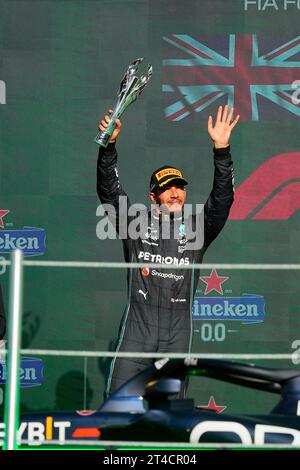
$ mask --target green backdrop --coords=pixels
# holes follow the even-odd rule
[[[242,96],[235,106],[244,110],[248,102],[250,115],[241,120],[232,137],[231,145],[235,168],[236,198],[242,201],[255,196],[239,187],[264,163],[281,154],[293,154],[287,165],[284,158],[265,170],[262,179],[252,181],[249,188],[260,194],[261,188],[273,181],[273,191],[257,203],[251,214],[231,218],[205,256],[205,262],[238,263],[299,263],[299,214],[297,202],[300,175],[299,122],[299,103],[290,101],[293,91],[290,80],[300,79],[299,23],[300,13],[297,3],[231,0],[118,0],[0,0],[0,75],[2,95],[0,99],[0,210],[7,210],[1,230],[21,230],[25,226],[43,228],[46,233],[46,252],[36,259],[53,260],[116,261],[123,259],[122,244],[117,240],[98,241],[96,234],[97,215],[96,172],[97,147],[93,140],[103,113],[114,104],[117,86],[129,62],[140,56],[153,65],[153,79],[139,101],[126,112],[118,145],[120,178],[132,201],[147,203],[148,178],[154,169],[166,163],[181,167],[189,181],[189,202],[204,203],[211,189],[213,172],[211,143],[206,130],[206,117],[241,89],[246,90],[247,78],[239,68],[215,72],[200,61],[206,59],[215,67],[219,59],[211,55],[213,51],[229,59],[228,37],[258,36],[259,56],[276,59],[273,67],[269,64],[258,84],[272,87],[264,94]],[[126,270],[51,268],[32,268],[25,270],[23,347],[52,349],[105,350],[112,348],[126,299]],[[203,298],[215,297],[223,300],[248,294],[261,296],[262,322],[247,324],[222,318],[217,321],[195,319],[193,350],[197,352],[238,353],[297,353],[295,341],[300,340],[299,299],[299,271],[232,271],[217,270],[217,275],[230,277],[222,284],[223,292],[212,291],[206,295],[204,282],[200,280],[197,295]],[[41,385],[22,389],[21,398],[22,410],[41,410],[97,408],[102,400],[107,361],[62,358],[44,358],[43,380]],[[195,397],[197,404],[205,405],[211,395],[230,412],[259,412],[270,409],[275,398],[239,388],[196,378],[191,381],[189,395]],[[167,117],[168,106],[182,102],[189,115],[177,121]],[[185,72],[165,64],[168,59],[190,60],[187,82]],[[211,89],[183,90],[182,86],[207,86],[211,84],[217,89],[211,104],[206,101]],[[298,355],[293,362],[261,361],[263,365],[297,367]],[[188,41],[188,46],[176,47],[164,40],[175,36]],[[0,277],[7,307],[8,303],[8,271]],[[255,213],[277,196],[266,216],[255,218]],[[210,48],[201,50],[180,35],[195,39]],[[259,120],[253,119],[255,105],[259,112]],[[163,91],[165,84],[174,87],[172,92]],[[225,82],[230,91],[226,94],[222,87]],[[284,175],[284,181],[276,182],[278,175]],[[203,270],[201,276],[209,276],[211,271]],[[241,205],[236,205],[236,213],[241,214]],[[290,56],[291,41],[296,42]],[[255,70],[251,79],[255,85]]]

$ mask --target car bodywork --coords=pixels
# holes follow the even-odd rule
[[[131,379],[108,398],[97,411],[38,413],[23,414],[20,419],[19,438],[28,440],[33,444],[43,444],[56,439],[61,443],[72,440],[96,440],[150,441],[202,443],[234,443],[247,445],[258,444],[292,444],[300,447],[300,371],[288,369],[275,369],[259,367],[253,365],[217,360],[191,358],[183,360],[174,360],[164,359],[157,361],[151,366]],[[263,415],[242,415],[218,414],[209,410],[197,409],[192,399],[180,398],[183,386],[189,376],[207,377],[272,393],[278,394],[279,401],[271,413]],[[4,432],[3,423],[0,428],[3,438]]]

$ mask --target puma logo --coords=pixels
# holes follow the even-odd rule
[[[138,292],[144,296],[144,297],[146,301],[146,297],[148,293],[148,292],[147,290],[145,294],[140,288]]]

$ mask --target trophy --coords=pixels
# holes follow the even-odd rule
[[[121,81],[120,86],[117,92],[118,99],[112,114],[110,117],[110,121],[106,129],[98,133],[95,138],[95,142],[104,147],[108,147],[107,146],[116,126],[115,122],[122,114],[129,105],[134,102],[141,93],[151,78],[152,72],[152,66],[148,63],[147,74],[142,75],[139,77],[136,75],[139,65],[143,60],[143,58],[138,58],[131,63]]]

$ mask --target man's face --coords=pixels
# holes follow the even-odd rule
[[[173,183],[175,184],[164,189],[159,190],[155,193],[150,193],[151,202],[157,204],[161,205],[170,212],[181,212],[186,199],[186,193],[185,186],[179,183]]]

